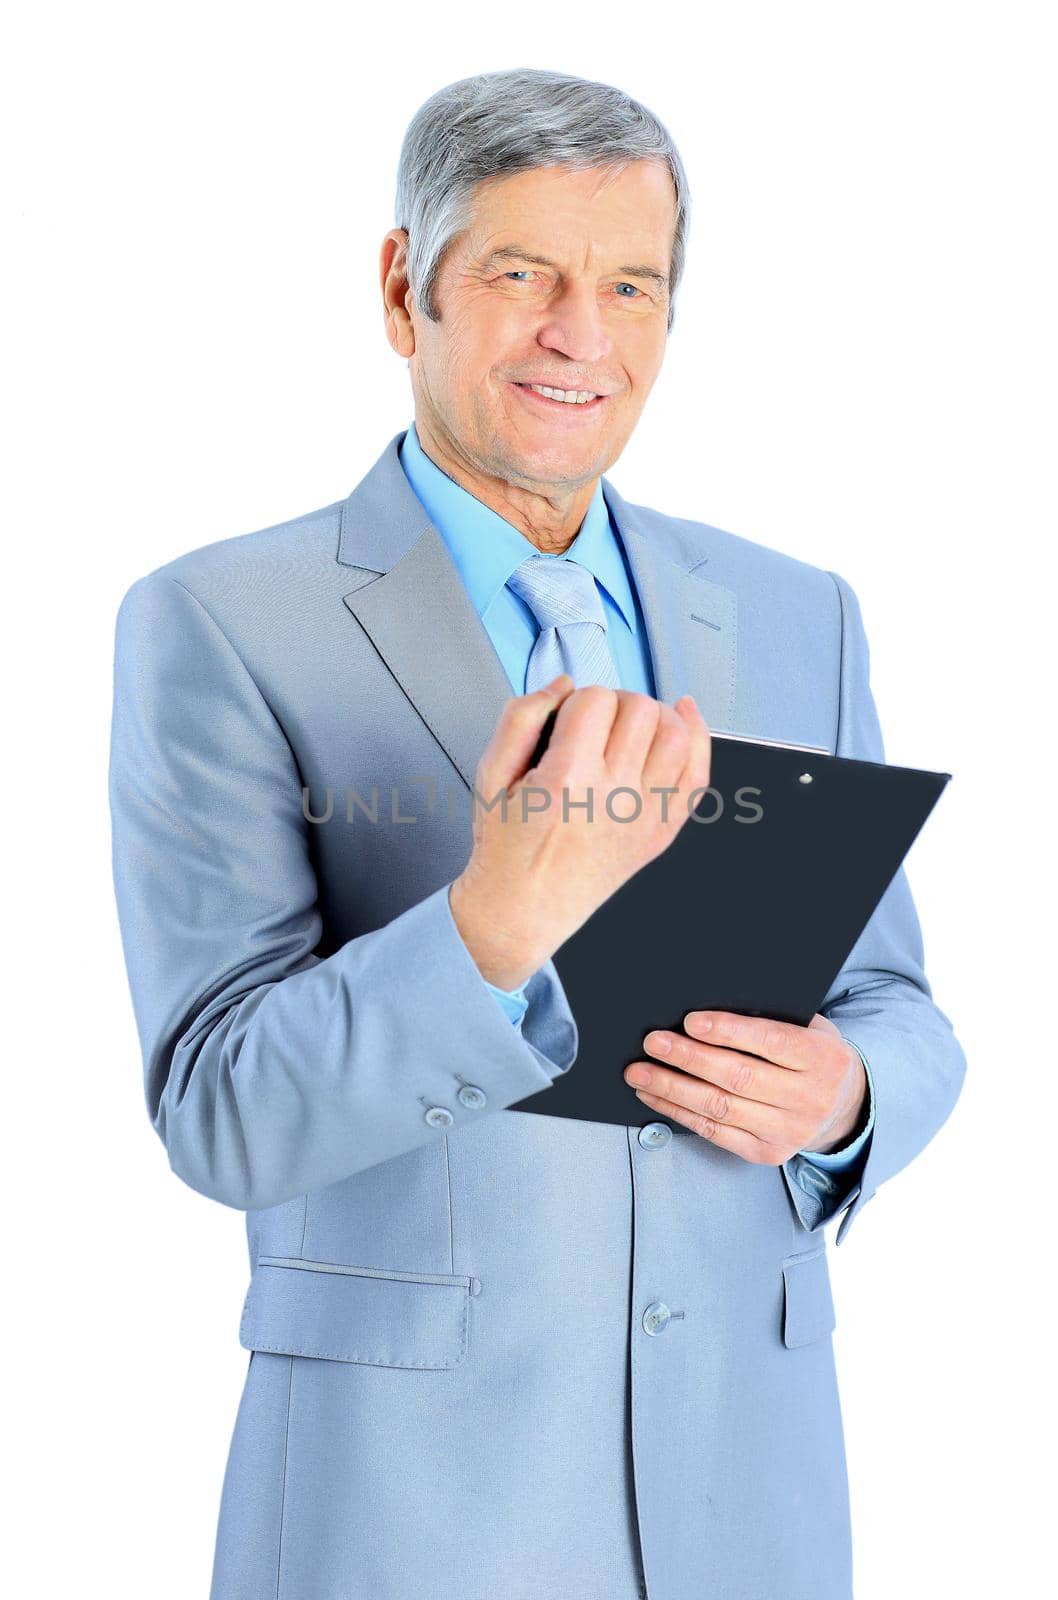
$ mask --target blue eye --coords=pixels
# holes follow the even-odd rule
[[[526,281],[532,274],[530,269],[512,269],[505,272],[503,276],[510,280]],[[642,297],[642,291],[636,286],[626,281],[621,283],[616,286],[619,291],[626,289],[631,290],[630,294],[619,294],[619,298],[627,298]]]

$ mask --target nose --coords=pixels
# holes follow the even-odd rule
[[[604,361],[613,353],[614,344],[606,330],[602,312],[593,285],[569,283],[559,298],[552,301],[537,334],[538,343],[545,349],[558,351],[583,367]]]

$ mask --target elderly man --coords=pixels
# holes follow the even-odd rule
[[[135,581],[119,608],[111,769],[115,882],[151,1118],[176,1174],[198,1192],[246,1212],[251,1270],[239,1335],[250,1356],[221,1498],[211,1600],[634,1600],[847,1600],[852,1591],[848,1501],[824,1225],[844,1208],[838,1242],[873,1193],[926,1146],[957,1100],[965,1060],[926,983],[919,925],[903,872],[896,876],[810,1028],[689,1010],[678,1034],[648,1034],[628,1078],[664,1121],[621,1127],[511,1110],[576,1067],[577,1031],[551,956],[611,893],[672,842],[688,810],[657,795],[685,796],[709,781],[711,730],[883,760],[860,609],[846,580],[714,527],[625,502],[608,479],[658,376],[672,326],[690,204],[681,159],[659,119],[612,86],[524,69],[472,77],[433,95],[408,127],[380,270],[387,338],[410,372],[415,423],[395,436],[347,499],[283,524],[192,551]],[[554,797],[633,786],[645,800],[634,823],[512,805],[530,784]],[[558,713],[547,754],[531,766],[545,718]]]

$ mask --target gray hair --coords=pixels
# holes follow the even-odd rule
[[[616,87],[544,69],[519,68],[469,76],[437,91],[417,111],[405,133],[397,171],[395,225],[408,231],[408,280],[422,314],[433,322],[441,320],[433,293],[441,260],[449,244],[470,225],[476,188],[481,181],[547,166],[620,171],[634,161],[646,159],[667,164],[674,184],[677,218],[669,268],[668,331],[673,326],[676,290],[683,270],[691,198],[681,158],[667,129],[651,111]]]

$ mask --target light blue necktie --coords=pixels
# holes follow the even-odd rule
[[[594,577],[588,569],[571,559],[536,554],[526,559],[510,576],[506,583],[530,608],[541,628],[528,661],[525,689],[527,694],[545,686],[563,671],[571,675],[576,689],[593,683],[620,689],[619,674],[606,637],[606,616]]]

